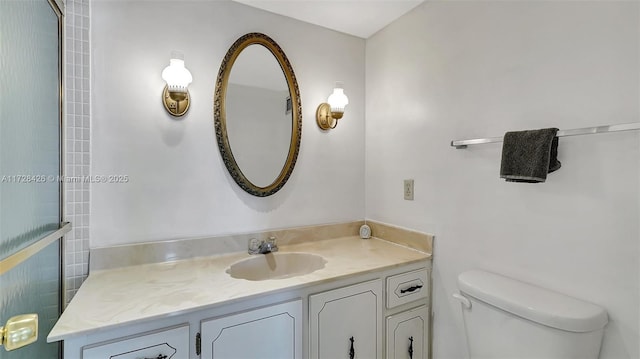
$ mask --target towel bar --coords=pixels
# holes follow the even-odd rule
[[[576,129],[564,130],[559,130],[556,136],[560,137],[591,134],[602,133],[625,131],[636,130],[640,130],[640,122],[632,123],[600,126]],[[457,149],[461,149],[465,148],[469,145],[483,144],[488,143],[495,143],[503,141],[503,137],[489,137],[491,138],[486,138],[462,140],[455,140],[451,141],[451,146]]]

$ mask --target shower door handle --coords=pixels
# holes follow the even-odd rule
[[[5,325],[0,326],[0,346],[4,346],[6,351],[11,351],[36,342],[38,338],[38,314],[24,314],[10,318]]]

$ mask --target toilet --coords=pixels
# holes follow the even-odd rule
[[[452,296],[461,302],[470,358],[475,359],[485,358],[490,359],[514,359],[518,358],[537,359],[597,359],[599,355],[604,329],[608,321],[607,313],[602,307],[552,291],[497,274],[479,270],[469,270],[458,275],[458,287],[460,291]]]

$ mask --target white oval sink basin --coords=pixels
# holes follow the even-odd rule
[[[244,279],[252,281],[257,281],[273,279],[281,279],[293,277],[311,273],[324,267],[327,261],[323,257],[314,254],[293,252],[289,253],[270,253],[263,255],[257,255],[232,264],[226,271],[232,278]]]

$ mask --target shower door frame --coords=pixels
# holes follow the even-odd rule
[[[58,172],[58,199],[59,229],[43,237],[10,255],[7,258],[0,260],[0,275],[11,270],[18,265],[41,251],[58,240],[59,261],[58,266],[59,287],[58,306],[58,318],[62,312],[65,305],[66,289],[64,274],[65,252],[64,235],[71,230],[71,223],[63,221],[65,215],[64,210],[65,189],[64,182],[65,168],[64,164],[65,144],[64,96],[65,81],[64,62],[64,44],[64,13],[62,9],[63,5],[59,5],[57,0],[37,0],[40,1],[46,1],[51,7],[58,20],[58,132],[59,139],[58,148],[59,165]],[[58,353],[58,358],[63,358],[63,346],[59,344]]]

